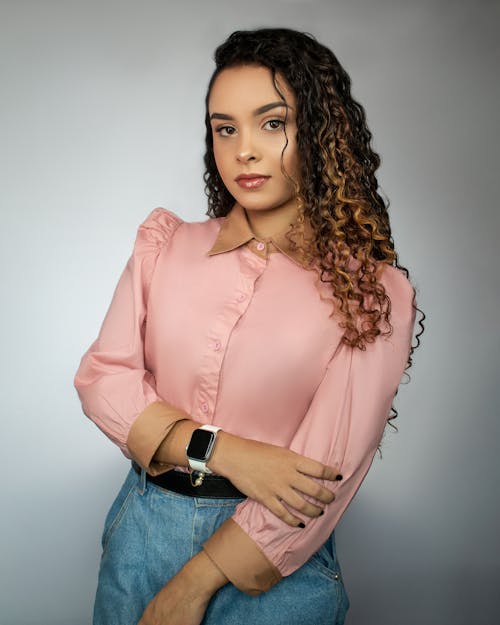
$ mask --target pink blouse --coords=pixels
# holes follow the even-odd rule
[[[381,279],[392,302],[391,321],[394,330],[389,338],[379,338],[363,351],[343,345],[338,320],[331,316],[332,304],[327,286],[317,283],[317,273],[305,267],[283,234],[268,240],[256,240],[243,209],[237,204],[228,216],[189,224],[167,209],[155,209],[139,228],[133,253],[121,277],[99,335],[84,356],[74,381],[85,412],[118,447],[154,475],[172,468],[154,461],[154,453],[177,420],[185,418],[216,425],[233,434],[286,447],[327,464],[340,467],[343,482],[324,484],[336,493],[336,499],[326,507],[324,516],[307,520],[305,529],[291,528],[251,498],[239,504],[233,517],[219,528],[204,546],[205,551],[235,585],[249,594],[259,594],[302,565],[325,542],[359,487],[370,466],[384,430],[390,407],[407,361],[414,321],[413,289],[401,271],[385,265]]]

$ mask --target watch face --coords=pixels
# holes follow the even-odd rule
[[[187,456],[193,459],[203,461],[208,459],[212,444],[215,437],[215,433],[205,430],[198,429],[193,432],[187,451]]]

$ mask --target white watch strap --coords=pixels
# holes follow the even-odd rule
[[[221,427],[216,426],[207,424],[203,425],[198,429],[208,430],[214,433],[217,433],[220,429],[221,431]]]
[[[213,472],[207,467],[205,462],[200,461],[192,459],[193,458],[188,458],[188,463],[192,471],[196,471],[202,473],[209,474]]]
[[[188,463],[192,471],[196,471],[207,474],[211,474],[212,472],[207,466],[205,462],[192,459],[188,457]],[[206,424],[197,429],[207,430],[215,434],[221,429],[220,427]]]

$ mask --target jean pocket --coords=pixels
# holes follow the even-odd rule
[[[329,587],[334,591],[337,603],[336,617],[334,621],[335,625],[343,625],[349,606],[349,599],[343,581],[340,565],[337,559],[334,540],[332,535],[325,543],[306,563],[304,566],[309,568],[310,572],[327,582]]]
[[[333,554],[328,540],[318,551],[313,554],[306,564],[313,568],[324,577],[331,581],[341,582],[341,572],[339,564],[334,551]]]
[[[138,475],[131,469],[118,494],[112,504],[106,516],[102,536],[101,542],[103,550],[105,549],[114,531],[115,531],[123,517],[130,503],[138,485]]]

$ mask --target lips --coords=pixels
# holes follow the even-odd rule
[[[270,177],[257,173],[252,174],[242,174],[235,178],[235,180],[239,186],[245,189],[256,189],[262,187],[265,183]]]

